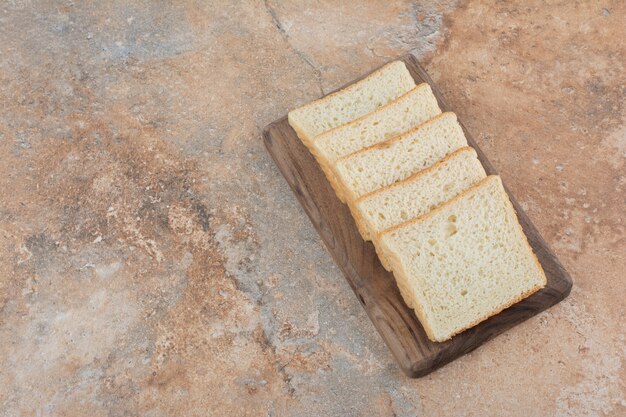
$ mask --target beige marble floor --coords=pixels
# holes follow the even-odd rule
[[[206,1],[60,2],[13,0],[0,5],[0,416],[284,416],[626,416],[625,382],[626,213],[625,3],[620,1],[518,1],[350,2]],[[276,118],[396,56],[413,52],[423,63],[573,277],[575,286],[569,299],[425,378],[411,381],[403,376],[260,142],[261,128]]]

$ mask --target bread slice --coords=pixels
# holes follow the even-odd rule
[[[486,177],[485,171],[477,156],[476,151],[470,147],[462,147],[430,167],[403,180],[365,195],[356,201],[356,207],[367,228],[373,236],[385,230],[428,212],[466,190]]]
[[[467,141],[454,113],[446,112],[420,125],[414,129],[400,136],[353,153],[338,160],[334,166],[335,175],[343,186],[347,200],[355,200],[366,194],[404,179],[430,166],[455,150],[467,145]]]
[[[379,107],[394,100],[415,87],[415,82],[403,62],[399,61],[394,61],[379,69],[357,83],[289,112],[288,117],[289,123],[306,146],[310,147],[311,142],[314,137],[333,128],[347,123],[373,111]]]
[[[380,235],[381,248],[391,262],[395,277],[407,304],[414,309],[428,336],[433,341],[442,342],[494,315],[545,286],[546,277],[519,224],[514,210],[498,176],[489,176],[473,187],[425,215],[390,229]]]

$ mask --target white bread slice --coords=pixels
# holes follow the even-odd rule
[[[368,147],[344,157],[337,161],[334,167],[335,175],[343,186],[347,201],[355,200],[366,194],[408,177],[430,166],[455,150],[468,145],[467,141],[454,113],[446,112],[431,119],[421,124],[413,130],[384,142]]]
[[[363,196],[356,201],[356,208],[367,229],[374,236],[392,227],[424,214],[454,197],[477,183],[486,177],[485,171],[477,156],[476,151],[470,147],[462,147],[428,168],[400,181]]]
[[[403,62],[395,61],[384,66],[363,79],[343,89],[289,112],[288,117],[289,123],[306,146],[309,147],[314,137],[333,128],[347,123],[373,111],[377,108],[394,100],[415,87],[415,82]]]
[[[489,176],[473,187],[425,215],[385,231],[379,237],[381,248],[391,263],[396,279],[407,304],[414,309],[428,336],[433,341],[442,342],[496,314],[545,286],[546,277],[519,224],[514,210],[498,176]]]

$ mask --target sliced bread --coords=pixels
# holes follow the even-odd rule
[[[468,190],[423,216],[389,229],[380,235],[380,246],[391,263],[396,279],[407,304],[414,309],[430,340],[440,342],[450,339],[454,335],[473,326],[533,293],[546,285],[546,277],[526,239],[512,206],[498,176],[489,176]]]
[[[408,177],[430,166],[455,150],[467,145],[467,141],[454,113],[446,112],[420,125],[413,130],[384,142],[371,146],[339,159],[334,166],[335,175],[344,188],[347,200],[355,200],[366,194]]]
[[[356,206],[359,215],[372,235],[377,235],[385,230],[419,216],[423,215],[469,188],[486,177],[485,171],[477,156],[476,151],[470,147],[462,147],[430,167],[403,180],[365,195],[356,201]]]
[[[321,134],[314,139],[310,149],[316,158],[340,200],[346,202],[345,191],[342,185],[336,178],[333,169],[334,163],[340,158],[371,145],[387,140],[411,129],[423,122],[441,113],[437,102],[429,85],[423,83],[394,101],[365,116]]]
[[[289,123],[303,142],[309,148],[314,137],[326,131],[354,120],[394,100],[415,87],[415,83],[403,62],[399,61],[394,61],[379,69],[357,83],[289,112],[288,117]]]
[[[422,83],[397,99],[371,113],[344,125],[332,129],[315,137],[313,141],[313,151],[323,162],[331,166],[340,158],[369,146],[382,142],[405,132],[441,113],[441,111],[429,85]]]
[[[367,240],[372,240],[376,248],[380,262],[387,270],[391,270],[391,266],[380,246],[378,235],[387,229],[411,219],[422,215],[441,205],[485,178],[486,174],[477,156],[476,151],[470,147],[464,147],[454,152],[430,167],[408,178],[364,196],[351,205],[351,209],[361,235]]]

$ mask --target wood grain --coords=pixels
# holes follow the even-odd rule
[[[419,377],[427,374],[460,356],[476,348],[488,340],[564,299],[571,292],[572,280],[509,191],[509,196],[517,212],[522,227],[548,278],[547,287],[474,327],[443,343],[437,343],[429,340],[414,313],[404,302],[395,283],[393,276],[382,267],[371,243],[362,239],[346,205],[339,201],[315,160],[299,139],[284,117],[266,127],[263,134],[266,147],[320,235],[330,253],[402,369],[409,377]],[[425,71],[411,54],[402,58],[417,83],[428,81],[443,111],[453,111],[445,103],[441,94]],[[476,149],[479,158],[488,174],[497,174],[466,128],[463,126],[468,143]]]

